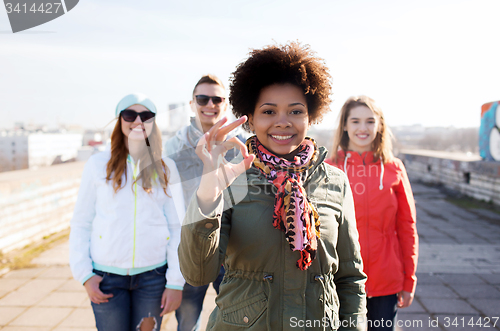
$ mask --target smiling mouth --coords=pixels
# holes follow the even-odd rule
[[[216,116],[217,114],[217,112],[212,112],[202,111],[202,115],[203,114],[206,116]]]
[[[277,140],[285,140],[289,139],[293,137],[293,135],[285,135],[287,136],[281,135],[271,135],[271,137]]]
[[[143,132],[144,131],[141,127],[137,126],[137,127],[130,129],[133,131],[139,132]]]

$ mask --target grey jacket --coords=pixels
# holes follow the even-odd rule
[[[272,223],[275,189],[253,166],[246,173],[245,189],[234,187],[242,184],[239,180],[231,185],[234,192],[249,189],[242,201],[228,208],[221,199],[214,211],[205,215],[200,210],[195,196],[191,199],[182,228],[179,252],[181,271],[187,282],[195,286],[207,284],[215,279],[222,262],[226,271],[216,301],[217,305],[209,319],[207,330],[270,330],[365,330],[366,324],[354,324],[364,319],[366,303],[364,287],[366,276],[363,271],[355,219],[353,199],[348,180],[343,172],[323,162],[327,152],[320,146],[320,157],[309,173],[304,185],[310,201],[314,204],[320,216],[320,234],[316,259],[306,272],[295,267],[301,253],[291,250],[283,232],[273,227]]]

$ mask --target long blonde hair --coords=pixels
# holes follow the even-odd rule
[[[348,133],[345,130],[350,111],[352,109],[359,106],[364,106],[372,110],[379,120],[379,126],[376,137],[372,143],[372,149],[375,158],[382,158],[383,163],[386,163],[393,158],[392,147],[392,133],[390,129],[386,124],[382,110],[376,105],[374,100],[366,96],[362,95],[348,98],[341,109],[338,127],[334,137],[332,153],[332,159],[337,162],[337,151],[342,149],[345,153],[348,149],[349,139]]]
[[[166,195],[166,190],[168,182],[167,174],[169,169],[161,158],[162,149],[161,132],[154,121],[152,131],[148,138],[149,148],[144,151],[140,157],[141,162],[148,161],[152,156],[151,164],[141,170],[139,175],[132,184],[142,179],[142,187],[147,193],[151,193],[153,185],[157,177]],[[121,114],[120,114],[111,136],[111,157],[107,164],[107,171],[106,182],[112,181],[112,183],[115,193],[125,186],[127,179],[126,166],[128,154],[128,150],[125,144],[125,136],[122,131],[121,122]],[[122,177],[125,173],[125,182],[122,182]]]

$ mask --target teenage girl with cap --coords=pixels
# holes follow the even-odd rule
[[[410,183],[403,163],[392,155],[391,134],[381,110],[370,97],[363,96],[349,98],[342,107],[339,124],[335,136],[333,149],[336,153],[327,162],[343,170],[348,176],[354,198],[357,224],[365,272],[368,277],[366,285],[369,330],[394,330],[397,308],[404,308],[410,306],[414,296],[416,284],[416,272],[418,253],[418,238],[416,226],[416,211]]]
[[[70,244],[70,266],[75,279],[83,284],[91,301],[98,330],[159,330],[163,315],[178,308],[181,303],[184,280],[180,272],[177,250],[179,244],[181,223],[184,216],[184,200],[178,172],[174,162],[168,158],[161,159],[161,133],[155,122],[156,107],[150,99],[141,94],[132,94],[124,97],[116,107],[117,122],[111,137],[111,150],[93,155],[86,163],[71,225]]]
[[[216,301],[217,305],[209,318],[207,330],[266,330],[270,331],[291,330],[363,330],[365,309],[364,276],[355,222],[353,200],[345,174],[323,162],[327,152],[306,135],[311,123],[318,122],[329,109],[331,88],[328,70],[322,61],[308,48],[297,43],[252,50],[249,58],[239,65],[233,74],[230,98],[234,114],[240,119],[222,128],[224,120],[217,123],[201,138],[196,151],[204,165],[200,186],[190,202],[181,234],[179,253],[183,275],[190,284],[197,286],[205,284],[216,278],[222,262],[226,271]],[[255,133],[245,144],[236,139],[226,140],[227,133],[244,123],[245,128]],[[235,146],[240,148],[243,160],[238,164],[224,162],[222,156],[226,151]],[[241,201],[236,201],[240,191],[244,191]]]

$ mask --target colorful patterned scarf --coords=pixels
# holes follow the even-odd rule
[[[307,137],[298,148],[299,150],[293,161],[289,161],[275,155],[266,149],[259,141],[256,136],[251,136],[246,143],[249,153],[254,153],[256,157],[253,163],[260,171],[278,190],[275,196],[273,220],[273,226],[277,229],[283,231],[292,251],[300,250],[301,258],[297,262],[297,267],[302,270],[306,270],[315,258],[317,249],[317,240],[320,236],[319,228],[320,226],[319,215],[307,198],[303,183],[307,177],[308,171],[314,164],[318,157],[318,150],[314,140]]]

